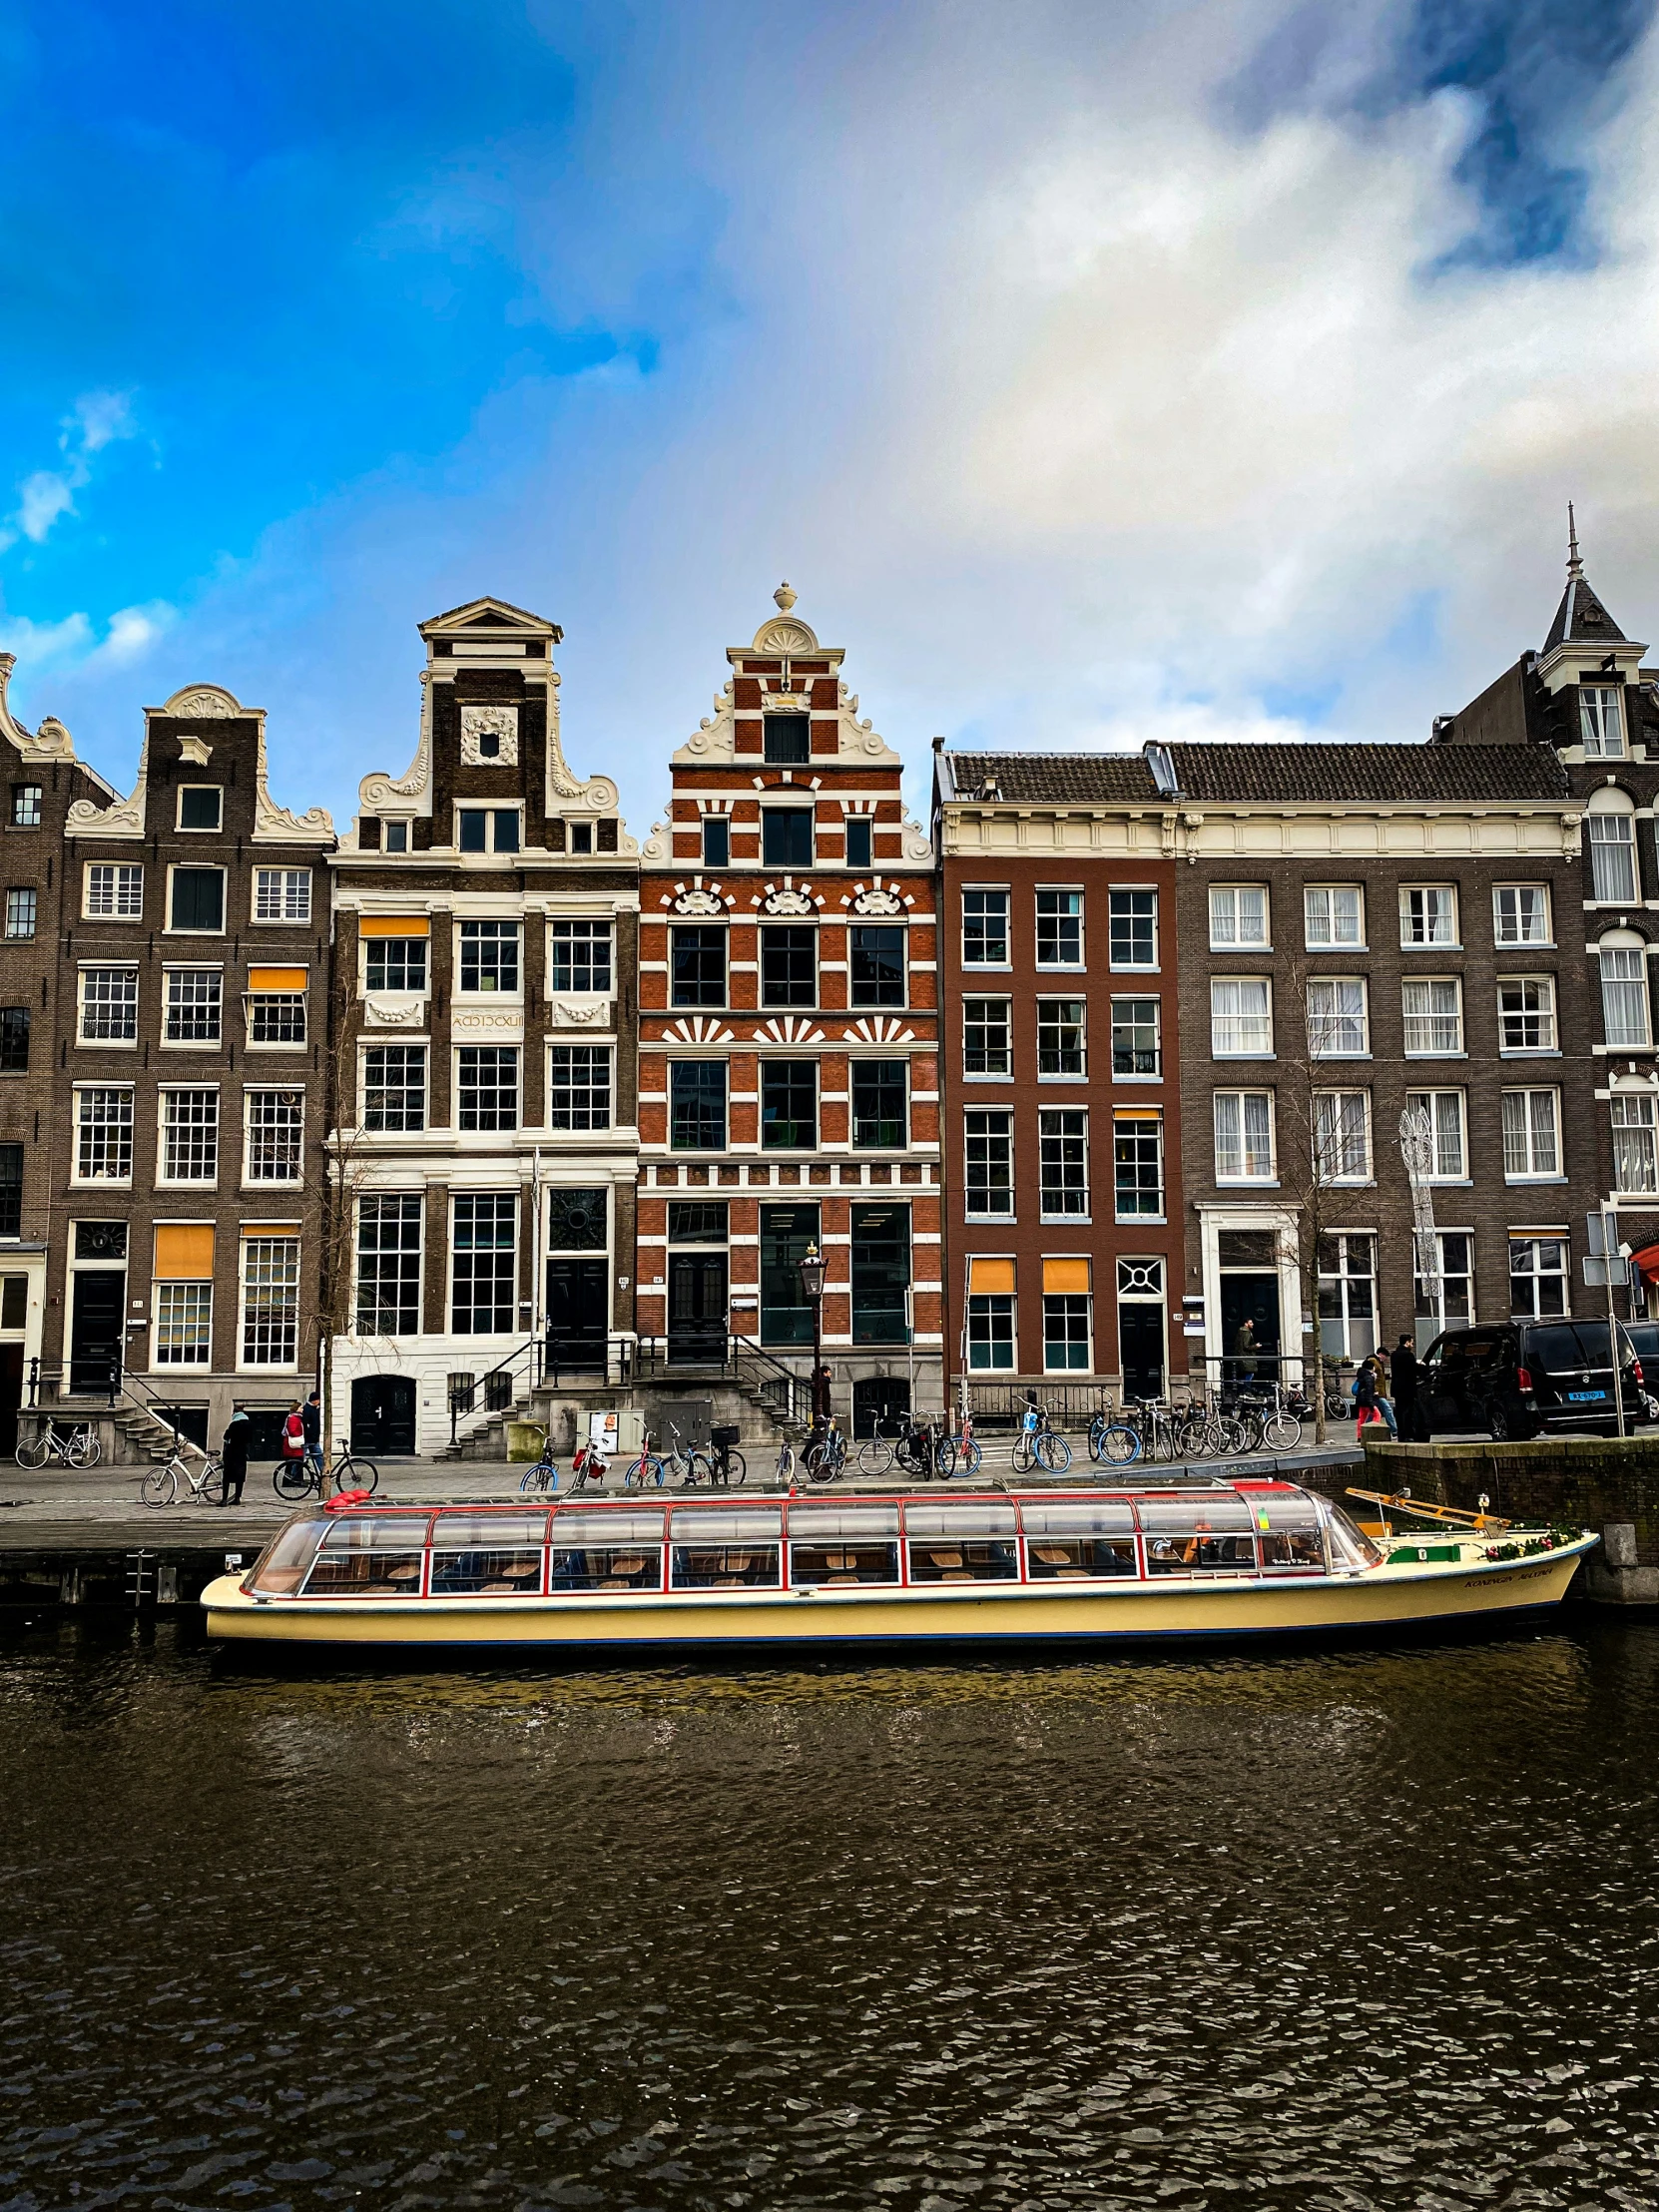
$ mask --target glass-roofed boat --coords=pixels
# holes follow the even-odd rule
[[[1330,1499],[1282,1482],[1241,1480],[1204,1486],[1068,1491],[640,1501],[584,1498],[532,1510],[516,1504],[390,1505],[346,1497],[291,1519],[245,1574],[216,1579],[203,1594],[210,1634],[218,1639],[361,1646],[559,1646],[592,1654],[651,1646],[726,1648],[802,1645],[1082,1643],[1395,1629],[1535,1613],[1558,1604],[1592,1535],[1519,1530],[1477,1515],[1472,1526],[1367,1533]]]

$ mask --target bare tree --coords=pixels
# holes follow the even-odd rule
[[[335,1418],[333,1379],[336,1339],[356,1332],[356,1253],[358,1202],[372,1174],[373,1161],[365,1141],[356,1072],[357,1035],[344,1002],[334,1005],[324,1059],[324,1177],[319,1199],[320,1261],[314,1323],[321,1403],[321,1434],[326,1471]],[[324,1471],[322,1490],[327,1495],[328,1477]]]

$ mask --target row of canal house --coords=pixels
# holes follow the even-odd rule
[[[245,1404],[267,1442],[331,1339],[336,1430],[385,1452],[447,1439],[454,1378],[490,1379],[473,1419],[523,1393],[533,1367],[611,1386],[690,1379],[734,1338],[804,1378],[815,1332],[799,1263],[826,1256],[821,1345],[843,1419],[938,1402],[965,1376],[988,1406],[1031,1383],[1149,1393],[1230,1358],[1248,1320],[1260,1355],[1300,1356],[1312,1254],[1320,1341],[1341,1357],[1461,1320],[1598,1311],[1584,1215],[1610,1192],[1636,1262],[1620,1301],[1640,1309],[1659,1278],[1659,1115],[1651,952],[1659,942],[1659,683],[1584,577],[1576,551],[1547,638],[1421,745],[1150,746],[1138,754],[953,753],[936,740],[929,829],[905,814],[902,768],[786,589],[750,644],[731,647],[712,713],[672,756],[668,815],[636,843],[611,781],[571,770],[560,737],[557,625],[488,598],[426,622],[413,764],[366,777],[348,830],[272,799],[263,714],[202,683],[148,712],[137,784],[123,799],[50,719],[28,732],[5,705],[7,876],[0,953],[0,1412],[36,1387],[88,1406],[119,1361],[123,1423],[141,1449],[157,1409],[204,1436]],[[1427,1129],[1433,1265],[1422,1269],[1397,1129],[1404,1113]]]

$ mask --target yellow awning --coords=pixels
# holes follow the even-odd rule
[[[307,968],[302,967],[252,967],[249,972],[249,988],[258,991],[304,991],[307,981]]]
[[[1162,1109],[1155,1107],[1138,1108],[1115,1105],[1112,1110],[1114,1120],[1144,1120],[1157,1121],[1162,1119]]]
[[[1091,1262],[1086,1258],[1050,1258],[1043,1261],[1043,1289],[1047,1295],[1088,1295],[1091,1287]]]
[[[292,1221],[274,1223],[246,1223],[241,1226],[242,1238],[277,1237],[297,1236],[300,1232],[300,1224]]]
[[[158,1224],[155,1229],[154,1279],[160,1281],[205,1281],[213,1278],[215,1231],[213,1223]]]
[[[405,916],[358,916],[358,934],[363,937],[427,937],[430,932],[429,916],[421,914]]]
[[[1015,1290],[1015,1260],[1010,1257],[975,1257],[970,1260],[970,1295],[1013,1295]]]

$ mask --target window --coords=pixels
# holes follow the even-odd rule
[[[458,989],[471,993],[516,993],[519,988],[519,923],[506,920],[461,921],[460,928],[460,963]]]
[[[972,1293],[967,1300],[968,1364],[970,1371],[1011,1371],[1015,1368],[1014,1299],[1011,1294]]]
[[[1086,1108],[1044,1109],[1039,1114],[1040,1212],[1044,1219],[1088,1219],[1090,1211],[1088,1172],[1088,1116]]]
[[[37,906],[37,891],[32,888],[13,888],[6,891],[5,935],[8,941],[21,941],[33,939],[36,932]]]
[[[219,787],[204,787],[187,785],[180,787],[178,795],[178,828],[183,830],[217,831],[222,828],[223,792]]]
[[[27,1006],[0,1007],[0,1073],[27,1071],[29,1063],[29,1050],[31,1011]]]
[[[1162,1116],[1157,1113],[1145,1114],[1120,1111],[1114,1115],[1115,1198],[1117,1219],[1161,1218],[1165,1212],[1162,1167]]]
[[[165,1040],[170,1043],[218,1044],[222,1036],[223,976],[218,969],[167,969],[166,974]]]
[[[408,837],[410,825],[404,820],[386,820],[383,826],[383,849],[389,853],[405,853],[409,848]]]
[[[358,1220],[355,1327],[358,1335],[392,1337],[420,1333],[422,1225],[423,1200],[418,1194],[362,1197],[358,1203]]]
[[[1592,898],[1599,903],[1633,904],[1638,896],[1632,816],[1625,812],[1598,811],[1590,813],[1587,820],[1592,881]]]
[[[545,1191],[545,1219],[548,1250],[553,1253],[607,1252],[610,1240],[609,1200],[606,1188],[550,1186]],[[724,1217],[724,1206],[713,1209]],[[725,1242],[724,1230],[717,1241]],[[671,1221],[676,1210],[671,1208]]]
[[[910,1282],[910,1209],[904,1204],[854,1204],[850,1209],[849,1265],[852,1344],[856,1345],[902,1345],[908,1342],[907,1293]]]
[[[217,1179],[220,1112],[219,1094],[214,1090],[202,1088],[175,1089],[165,1088],[160,1093],[162,1152],[160,1181],[168,1183],[212,1183]]]
[[[569,826],[570,849],[573,855],[589,855],[594,851],[593,836],[594,826],[590,823],[572,822]]]
[[[1409,1056],[1462,1055],[1461,983],[1456,979],[1406,980],[1401,987],[1404,1055]]]
[[[140,919],[143,908],[143,869],[141,865],[93,863],[85,869],[83,911],[87,918]]]
[[[1511,884],[1494,887],[1494,937],[1498,944],[1546,944],[1552,942],[1548,886],[1541,884]]]
[[[762,1004],[766,1006],[809,1007],[817,1003],[817,929],[810,925],[764,926],[760,932],[761,951]]]
[[[311,875],[309,869],[260,867],[255,870],[254,919],[258,921],[307,924],[311,917]]]
[[[491,810],[461,808],[457,810],[457,844],[460,852],[517,852],[521,845],[519,813],[517,809]]]
[[[1586,686],[1579,689],[1580,732],[1585,758],[1621,758],[1625,750],[1619,687]]]
[[[155,1336],[153,1360],[155,1366],[210,1366],[211,1358],[213,1287],[211,1282],[161,1281],[154,1285]]]
[[[80,1042],[122,1043],[137,1041],[139,975],[136,966],[82,968],[80,972]]]
[[[173,931],[223,933],[225,913],[225,872],[222,868],[176,866],[171,871],[171,910],[169,926]]]
[[[1011,1074],[1010,1000],[1003,998],[972,997],[963,999],[963,1049],[964,1073],[968,1075],[1006,1076]]]
[[[451,1329],[454,1334],[505,1334],[514,1331],[517,1311],[516,1284],[516,1198],[515,1194],[458,1195],[453,1202]]]
[[[250,1046],[302,1046],[306,1040],[306,999],[303,991],[251,990],[247,998],[249,1038]]]
[[[1432,1180],[1461,1181],[1467,1178],[1464,1139],[1465,1118],[1463,1093],[1459,1090],[1413,1092],[1408,1095],[1407,1107],[1410,1112],[1424,1116],[1428,1122],[1432,1161],[1431,1176]]]
[[[1511,1235],[1509,1239],[1510,1309],[1512,1319],[1531,1321],[1563,1316],[1568,1312],[1567,1293],[1569,1246],[1566,1236]]]
[[[457,1126],[461,1131],[496,1132],[515,1129],[518,1125],[518,1048],[499,1046],[461,1046],[457,1052]]]
[[[1273,1037],[1271,984],[1267,978],[1213,978],[1211,984],[1212,1026],[1212,1054],[1216,1057],[1267,1057],[1273,1054]]]
[[[1318,1301],[1321,1349],[1329,1359],[1357,1361],[1377,1350],[1376,1237],[1369,1233],[1344,1232],[1322,1237],[1318,1244]]]
[[[409,992],[416,993],[425,991],[427,972],[427,940],[424,936],[404,937],[375,937],[364,939],[365,961],[365,987],[367,991]]]
[[[421,1131],[425,1126],[426,1047],[422,1045],[396,1045],[366,1048],[363,1061],[363,1127],[365,1131],[395,1133]]]
[[[1036,892],[1036,961],[1039,966],[1082,966],[1084,958],[1083,929],[1083,894],[1080,890],[1040,889]]]
[[[19,1239],[22,1233],[23,1145],[3,1143],[0,1147],[0,1238]],[[27,1313],[11,1316],[9,1294],[0,1317],[6,1327],[23,1326]],[[124,1232],[125,1225],[118,1225]]]
[[[1014,1213],[1012,1158],[1012,1113],[1004,1110],[972,1110],[965,1113],[965,1212],[973,1218],[1011,1218]]]
[[[1273,1096],[1264,1091],[1219,1091],[1214,1094],[1215,1171],[1218,1182],[1271,1181],[1275,1178]]]
[[[679,926],[671,929],[672,1001],[676,1007],[724,1006],[726,1002],[726,930],[718,926]]]
[[[820,1209],[815,1205],[798,1206],[764,1206],[760,1209],[761,1341],[769,1345],[812,1345],[814,1313],[801,1283],[800,1264],[811,1249],[822,1249]],[[721,1208],[717,1242],[727,1242],[725,1210]],[[671,1240],[677,1225],[671,1221]]]
[[[764,1061],[760,1070],[762,1144],[764,1149],[810,1149],[817,1145],[818,1062],[814,1061]]]
[[[18,828],[36,828],[41,826],[42,814],[43,787],[31,784],[12,785],[11,825]]]
[[[1091,1297],[1085,1293],[1047,1293],[1043,1297],[1043,1369],[1048,1373],[1087,1372],[1091,1369]]]
[[[1218,885],[1211,888],[1209,895],[1210,935],[1212,947],[1218,949],[1247,948],[1266,948],[1270,943],[1268,893],[1266,885]]]
[[[872,839],[873,822],[869,816],[847,817],[844,828],[845,847],[845,864],[852,869],[867,869],[873,865]]]
[[[706,867],[723,869],[730,865],[731,853],[730,837],[731,828],[730,817],[707,815],[702,818],[702,860]]]
[[[1548,977],[1500,979],[1497,986],[1500,1048],[1504,1053],[1554,1051],[1556,1044],[1554,979]]]
[[[1399,893],[1401,946],[1452,945],[1458,942],[1456,891],[1452,885],[1403,886]]]
[[[303,1164],[304,1091],[297,1088],[247,1090],[245,1096],[246,1150],[245,1178],[248,1183],[292,1183],[301,1180]]]
[[[1115,1077],[1155,1077],[1161,1075],[1160,1002],[1157,998],[1114,998],[1112,1002],[1112,1072]]]
[[[76,1179],[81,1182],[128,1182],[132,1174],[134,1111],[131,1088],[77,1087],[74,1093],[77,1137]]]
[[[1313,1169],[1320,1182],[1366,1182],[1372,1178],[1371,1097],[1365,1089],[1316,1093],[1315,1100]]]
[[[1307,1012],[1310,1055],[1317,1058],[1365,1055],[1369,1050],[1369,1028],[1366,981],[1362,978],[1318,978],[1307,985]]]
[[[855,1149],[898,1149],[907,1145],[907,1061],[902,1059],[878,1061],[854,1059],[850,1064],[852,1143]]]
[[[905,929],[898,925],[853,925],[849,932],[849,995],[852,1006],[902,1007],[905,1002]]]
[[[807,809],[764,809],[762,813],[762,857],[765,865],[786,868],[811,867],[814,861],[814,813]]]
[[[1305,887],[1306,944],[1311,949],[1361,947],[1365,942],[1363,889],[1357,885],[1323,885]]]
[[[1420,1255],[1415,1280],[1415,1313],[1431,1335],[1444,1328],[1472,1322],[1474,1311],[1472,1284],[1473,1237],[1467,1232],[1437,1232],[1435,1240],[1436,1276],[1431,1283],[1420,1274]]]
[[[1009,894],[1005,889],[964,889],[962,896],[962,960],[964,966],[1007,966],[1009,962]]]
[[[1109,962],[1113,969],[1157,968],[1157,893],[1151,890],[1114,890],[1109,893]]]
[[[1078,999],[1039,999],[1038,1004],[1038,1075],[1082,1077],[1086,1072],[1086,1003]]]
[[[612,923],[599,919],[553,920],[550,931],[548,989],[557,992],[607,994],[612,990]]]
[[[1659,1155],[1656,1151],[1656,1102],[1653,1094],[1615,1093],[1610,1102],[1613,1158],[1613,1188],[1622,1193],[1652,1194],[1659,1191]]]
[[[670,1064],[671,1148],[677,1150],[723,1150],[727,1142],[727,1063],[719,1060],[674,1061]]]
[[[764,757],[768,764],[793,766],[809,764],[811,758],[810,735],[810,718],[804,714],[766,714],[763,719]]]
[[[250,1235],[243,1238],[243,1364],[248,1367],[290,1368],[297,1358],[300,1239],[292,1235]]]
[[[1603,941],[1599,949],[1600,982],[1605,1043],[1616,1049],[1646,1048],[1650,1041],[1651,1029],[1645,950],[1641,943],[1621,944]]]
[[[1502,1095],[1503,1164],[1506,1181],[1559,1177],[1561,1170],[1558,1094],[1554,1089],[1504,1091]]]
[[[555,1047],[550,1048],[547,1126],[555,1130],[599,1130],[611,1128],[611,1050],[610,1046]]]

